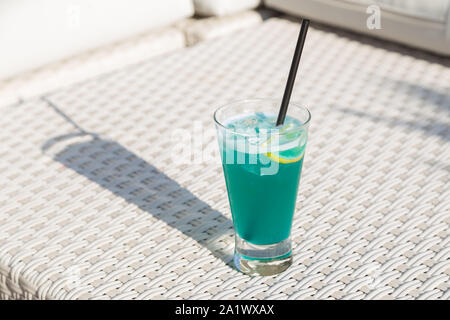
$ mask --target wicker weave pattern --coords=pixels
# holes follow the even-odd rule
[[[449,234],[450,212],[450,74],[449,61],[418,53],[394,46],[387,50],[378,42],[350,37],[311,27],[293,100],[302,102],[311,109],[313,117],[292,233],[295,259],[292,268],[275,277],[249,277],[234,270],[230,263],[233,248],[232,225],[220,163],[216,161],[175,164],[172,149],[178,138],[172,133],[175,127],[195,132],[195,126],[212,129],[212,112],[216,106],[231,100],[249,97],[276,97],[281,95],[299,25],[282,19],[271,19],[259,26],[231,36],[210,41],[61,90],[45,97],[0,109],[0,298],[74,299],[241,298],[261,299],[348,298],[449,299],[450,253]],[[216,145],[213,133],[204,136],[203,145]]]

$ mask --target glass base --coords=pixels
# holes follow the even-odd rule
[[[252,244],[241,238],[236,233],[235,238],[236,246],[235,244],[234,262],[238,270],[246,274],[266,276],[274,275],[282,272],[289,268],[292,263],[292,257],[291,242],[290,238],[278,243],[266,245],[258,245]]]

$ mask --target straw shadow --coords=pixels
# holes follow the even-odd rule
[[[427,111],[424,112],[424,117],[419,120],[406,120],[399,118],[395,118],[372,114],[362,111],[346,108],[339,108],[337,110],[346,114],[368,119],[374,122],[383,122],[393,126],[401,126],[416,130],[420,130],[430,135],[434,135],[444,140],[450,141],[450,123],[446,119],[441,117],[438,121],[436,118],[427,117]],[[434,109],[437,113],[442,110],[450,113],[450,96],[446,93],[445,88],[430,88],[425,86],[412,83],[402,80],[397,80],[386,77],[383,77],[384,83],[390,83],[396,85],[396,91],[408,97],[413,95],[415,99],[422,99],[424,107]]]
[[[366,112],[359,111],[348,108],[340,108],[336,110],[349,115],[350,115],[368,119],[374,122],[383,122],[393,126],[401,126],[416,130],[420,130],[430,135],[435,135],[444,140],[450,141],[450,125],[444,122],[438,121],[434,119],[425,118],[421,121],[409,121],[396,118],[390,118],[388,117],[370,114]]]
[[[413,83],[402,80],[395,80],[388,78],[384,78],[383,81],[394,83],[397,87],[398,90],[409,96],[411,95],[423,100],[425,102],[427,102],[427,106],[437,109],[441,109],[445,111],[450,112],[450,96],[447,91],[449,89],[443,88],[433,88],[427,87]]]
[[[64,140],[82,136],[88,141],[75,142],[67,145],[64,149],[53,156],[54,160],[82,175],[130,203],[134,204],[142,210],[163,221],[170,226],[177,229],[211,251],[214,256],[220,259],[233,269],[232,258],[232,252],[228,252],[227,243],[232,234],[232,221],[214,209],[152,165],[115,141],[104,139],[93,133],[85,132],[76,125],[79,132],[49,139],[42,147],[42,151],[46,152],[56,144]],[[44,99],[57,113],[62,113],[57,107],[48,100]],[[64,115],[71,122],[70,118]]]
[[[422,121],[409,121],[396,118],[391,118],[384,116],[375,115],[347,108],[339,108],[336,110],[348,115],[369,119],[370,121],[379,122],[393,126],[400,126],[422,131],[429,135],[434,135],[445,141],[450,141],[450,124],[432,119],[425,119]],[[424,157],[420,157],[416,160],[425,164],[434,170],[441,170],[446,172],[450,172],[450,164],[446,161],[440,161]]]
[[[419,120],[405,120],[400,118],[388,117],[380,115],[371,114],[367,112],[348,108],[341,108],[336,109],[340,112],[350,115],[368,119],[374,122],[382,122],[392,126],[400,126],[422,131],[430,135],[434,135],[444,140],[450,141],[450,122],[447,121],[445,113],[439,119],[430,117],[426,110],[423,113],[424,117]],[[446,88],[432,88],[402,80],[397,80],[386,77],[382,77],[383,83],[387,83],[395,85],[396,94],[400,94],[409,98],[411,96],[415,99],[421,99],[423,102],[423,109],[428,109],[437,112],[445,111],[450,113],[450,95],[446,93]]]

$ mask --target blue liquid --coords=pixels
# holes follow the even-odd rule
[[[301,172],[306,139],[300,140],[298,131],[287,136],[286,143],[291,138],[294,143],[293,147],[274,154],[249,152],[235,147],[229,143],[222,143],[221,148],[224,172],[235,231],[243,239],[253,244],[264,245],[278,243],[288,238],[290,234]],[[235,129],[243,128],[257,131],[263,128],[274,128],[275,116],[267,115],[250,115],[228,122],[227,127]],[[300,125],[299,121],[288,117],[285,122],[292,130]],[[272,174],[262,174],[272,167],[278,169]],[[232,154],[233,163],[227,163],[226,159],[230,159]],[[296,140],[303,141],[303,145],[296,144]],[[240,136],[231,139],[244,139]]]

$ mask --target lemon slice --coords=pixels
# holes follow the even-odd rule
[[[276,162],[285,164],[289,163],[293,163],[299,161],[303,158],[304,154],[304,150],[301,150],[301,148],[291,148],[293,149],[286,150],[279,153],[266,153],[265,155],[272,160]]]
[[[294,127],[294,124],[290,123],[284,126],[284,127],[280,129],[280,133],[283,133],[290,129]],[[270,144],[272,140],[272,136],[260,145],[263,147],[265,147]],[[288,138],[293,138],[293,137],[292,133],[285,136]]]
[[[285,164],[290,163],[294,163],[301,160],[304,155],[304,148],[299,147],[295,147],[287,150],[275,153],[269,152],[264,154],[273,161]],[[287,125],[279,131],[282,133],[292,128],[295,125],[291,123]],[[271,143],[273,137],[271,137],[260,145],[263,147],[265,147]],[[299,134],[296,132],[286,135],[286,138],[294,139]]]

